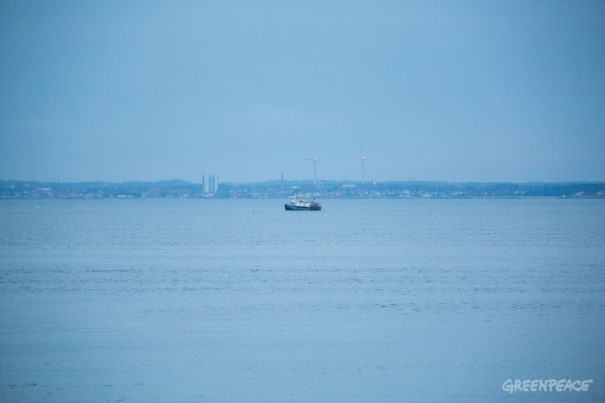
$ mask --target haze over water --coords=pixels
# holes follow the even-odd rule
[[[152,200],[51,201],[1,201],[0,206],[0,401],[537,401],[604,401],[605,345],[605,201],[597,200],[526,199],[513,200],[325,200],[322,212],[285,212],[280,200]],[[594,379],[588,392],[508,394],[501,386],[508,379]]]

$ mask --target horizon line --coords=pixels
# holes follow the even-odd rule
[[[585,179],[577,180],[558,180],[554,181],[544,180],[518,181],[512,180],[444,180],[428,179],[406,178],[408,179],[386,180],[370,180],[334,179],[318,179],[318,182],[341,183],[357,183],[367,185],[382,183],[412,183],[416,182],[431,183],[437,183],[460,184],[464,183],[483,184],[558,184],[581,183],[605,183],[605,180],[589,180]],[[129,183],[150,183],[173,182],[182,182],[192,184],[203,184],[203,181],[197,182],[178,178],[151,180],[141,180],[137,179],[123,180],[73,180],[69,181],[53,180],[23,179],[14,179],[0,179],[0,182],[25,182],[42,183],[65,184],[88,183],[108,183],[112,184]],[[285,183],[292,182],[305,182],[314,183],[314,179],[310,178],[288,179],[281,179],[271,179],[247,181],[219,181],[219,184],[259,184],[271,182],[281,182]]]

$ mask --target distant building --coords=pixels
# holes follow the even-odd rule
[[[213,194],[217,192],[219,183],[218,180],[218,176],[214,175],[202,175],[203,193],[206,194]]]

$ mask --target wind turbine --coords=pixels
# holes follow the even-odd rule
[[[362,144],[361,158],[362,170],[361,183],[364,184],[365,178],[365,161],[367,160],[367,156],[364,153],[363,146],[363,142]]]
[[[320,159],[316,156],[314,156],[316,157],[304,159],[310,161],[314,162],[313,163],[314,171],[314,182],[317,187],[317,171],[316,167],[317,165],[317,161]]]

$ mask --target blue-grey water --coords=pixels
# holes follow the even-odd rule
[[[151,200],[55,201],[0,201],[0,400],[9,402],[58,401],[104,402],[109,401],[363,401],[605,401],[605,200],[325,200],[322,212],[285,212],[281,200]],[[507,379],[551,379],[594,380],[587,392],[505,392],[502,386]]]

